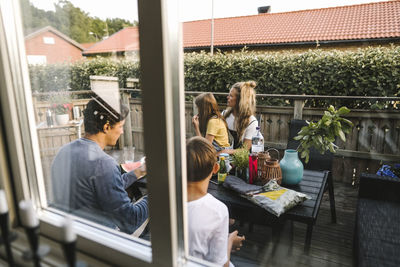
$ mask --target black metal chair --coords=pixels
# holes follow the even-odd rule
[[[380,176],[373,174],[362,173],[360,176],[359,193],[357,208],[354,237],[354,266],[400,266],[400,259],[397,255],[400,250],[400,228],[399,224],[400,218],[400,179],[386,176]]]
[[[309,162],[305,163],[304,159],[300,159],[303,163],[305,169],[321,171],[325,170],[329,171],[328,180],[327,184],[324,190],[324,192],[329,190],[329,194],[331,214],[331,221],[336,224],[336,215],[334,193],[334,188],[333,184],[332,171],[333,154],[329,150],[323,154],[319,153],[315,148],[311,148]],[[298,120],[294,119],[290,121],[289,130],[289,136],[287,145],[287,149],[297,149],[300,143],[300,142],[293,139],[296,135],[297,136],[302,127],[306,126],[307,124],[305,120]]]

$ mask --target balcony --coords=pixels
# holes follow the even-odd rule
[[[353,266],[353,238],[356,216],[356,210],[358,194],[358,178],[362,172],[376,173],[383,162],[400,162],[400,113],[396,110],[382,110],[352,109],[351,113],[345,117],[354,123],[353,131],[347,136],[346,142],[338,141],[339,149],[334,158],[332,171],[334,183],[337,219],[337,223],[331,223],[328,193],[324,195],[317,221],[314,227],[310,249],[308,253],[304,253],[304,241],[306,233],[306,228],[304,224],[295,222],[291,225],[287,223],[278,242],[273,242],[271,228],[237,221],[233,227],[246,236],[246,241],[242,250],[232,254],[232,262],[237,266]],[[322,116],[324,109],[320,108],[304,107],[304,102],[309,100],[332,101],[379,101],[385,103],[398,103],[400,98],[368,97],[320,96],[258,95],[259,102],[267,98],[285,99],[286,106],[269,106],[261,104],[257,106],[257,114],[266,145],[282,150],[286,147],[289,130],[289,123],[292,118],[311,120],[317,120]],[[117,147],[109,148],[109,153],[116,157],[121,157],[123,146],[135,146],[137,154],[144,153],[142,122],[142,111],[140,98],[131,97],[132,93],[138,94],[139,89],[121,89],[122,98],[130,107],[131,112],[125,123],[124,135],[120,137]],[[55,154],[60,146],[76,138],[78,134],[66,130],[64,136],[58,128],[58,134],[43,134],[43,129],[38,129],[45,180],[50,181],[48,170]],[[195,112],[191,101],[187,101],[185,106],[186,136],[190,137],[194,135],[191,118]],[[45,121],[45,112],[50,103],[35,100],[35,115],[38,122]],[[72,100],[74,105],[84,109],[89,99],[84,98]],[[215,93],[223,104],[226,93]],[[200,92],[186,92],[186,96],[193,96]],[[44,94],[34,94],[34,98],[40,98]],[[73,94],[84,94],[89,92],[81,91]],[[293,228],[293,241],[289,233]],[[226,107],[221,105],[221,110]]]

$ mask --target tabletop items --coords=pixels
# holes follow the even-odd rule
[[[256,153],[263,152],[264,150],[264,139],[260,131],[260,127],[258,125],[256,128],[256,133],[252,138],[252,150],[251,148],[252,153]]]
[[[283,183],[287,185],[293,185],[298,184],[301,180],[303,176],[303,172],[304,168],[303,165],[298,156],[298,152],[296,150],[290,149],[286,149],[285,152],[283,159],[281,161],[281,165],[283,177]]]
[[[282,178],[282,174],[279,162],[279,151],[273,148],[272,148],[265,151],[249,153],[251,154],[246,153],[246,166],[248,166],[248,171],[247,175],[240,175],[244,164],[241,162],[244,161],[243,157],[244,153],[240,152],[233,155],[233,164],[239,166],[235,166],[237,171],[235,173],[237,177],[240,177],[248,183],[251,184],[263,185],[270,181],[270,180],[275,179],[279,185],[281,184]],[[276,152],[276,158],[272,158],[270,155],[271,150]]]
[[[283,159],[279,162],[279,152],[276,148],[271,148],[265,151],[248,153],[247,148],[241,148],[232,155],[233,160],[233,164],[236,168],[235,173],[236,176],[241,178],[248,183],[252,184],[263,185],[272,180],[276,180],[278,184],[293,185],[299,184],[303,176],[304,167],[299,158],[298,151],[291,149],[286,149]],[[275,152],[275,157],[271,157],[271,152]]]
[[[305,238],[305,244],[304,248],[307,253],[310,248],[313,229],[316,222],[324,193],[324,189],[328,186],[329,188],[334,185],[327,183],[329,171],[315,171],[305,169],[303,173],[303,177],[298,185],[292,185],[286,187],[298,192],[307,194],[311,198],[299,204],[282,214],[278,217],[245,198],[240,194],[231,189],[226,188],[227,181],[231,180],[229,175],[223,186],[210,183],[208,188],[208,192],[227,206],[231,215],[232,213],[232,218],[242,221],[257,224],[271,226],[274,232],[279,234],[283,227],[282,227],[286,221],[293,221],[306,224],[307,226]],[[242,185],[239,188],[251,186],[253,190],[261,187],[260,186],[248,184],[241,180]],[[332,190],[329,190],[329,198],[333,200]]]
[[[263,186],[259,185],[255,185],[249,184],[245,182],[241,179],[237,177],[228,175],[224,183],[224,187],[228,188],[238,193],[242,196],[250,200],[250,201],[263,208],[272,214],[278,217],[285,212],[291,208],[297,205],[310,198],[309,196],[303,193],[287,188],[282,187],[278,184],[276,180],[272,179]]]
[[[289,209],[310,198],[306,194],[298,192],[294,190],[282,187],[280,185],[284,176],[283,182],[289,185],[294,185],[299,183],[303,176],[303,167],[297,164],[298,158],[298,154],[296,150],[285,151],[285,161],[282,168],[285,168],[285,172],[281,170],[281,165],[279,161],[279,150],[272,148],[265,151],[262,150],[245,155],[248,159],[248,174],[246,178],[238,176],[227,176],[224,183],[224,187],[229,188],[244,196],[257,205],[265,209],[274,215],[278,217]],[[234,164],[239,162],[237,158],[245,153],[237,153],[233,155],[234,157]],[[269,154],[274,151],[274,158]],[[220,157],[221,161],[224,162],[224,157]],[[237,168],[242,166],[235,166]]]
[[[222,183],[224,182],[227,175],[227,168],[224,156],[220,156],[219,167],[218,175],[217,177],[218,183]]]
[[[124,147],[123,148],[123,163],[130,163],[134,162],[135,147],[133,146],[126,146]]]
[[[260,154],[262,155],[259,154],[259,159],[261,155],[262,160],[263,159],[261,163],[259,163],[260,169],[258,172],[259,176],[258,177],[259,183],[264,185],[265,184],[271,180],[276,180],[278,184],[281,184],[282,180],[282,174],[280,165],[279,160],[279,152],[277,149],[271,148],[264,153],[265,154],[267,155]],[[277,157],[275,158],[271,158],[269,151],[275,151]]]

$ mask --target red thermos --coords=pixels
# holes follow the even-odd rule
[[[257,170],[257,154],[255,153],[251,153],[249,156],[249,184],[253,184],[254,182],[257,178],[258,173]]]

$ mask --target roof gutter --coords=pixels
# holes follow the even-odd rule
[[[236,48],[251,47],[255,48],[266,47],[273,47],[296,46],[301,46],[321,44],[348,44],[352,43],[373,42],[383,42],[387,43],[395,41],[400,41],[400,37],[394,37],[390,38],[371,38],[365,39],[343,40],[333,40],[321,41],[317,40],[315,41],[299,42],[283,43],[261,44],[249,44],[233,45],[219,46],[215,46],[215,48],[225,49],[230,48]],[[204,46],[200,47],[185,47],[184,50],[187,51],[194,51],[204,49],[209,49],[209,46]]]

